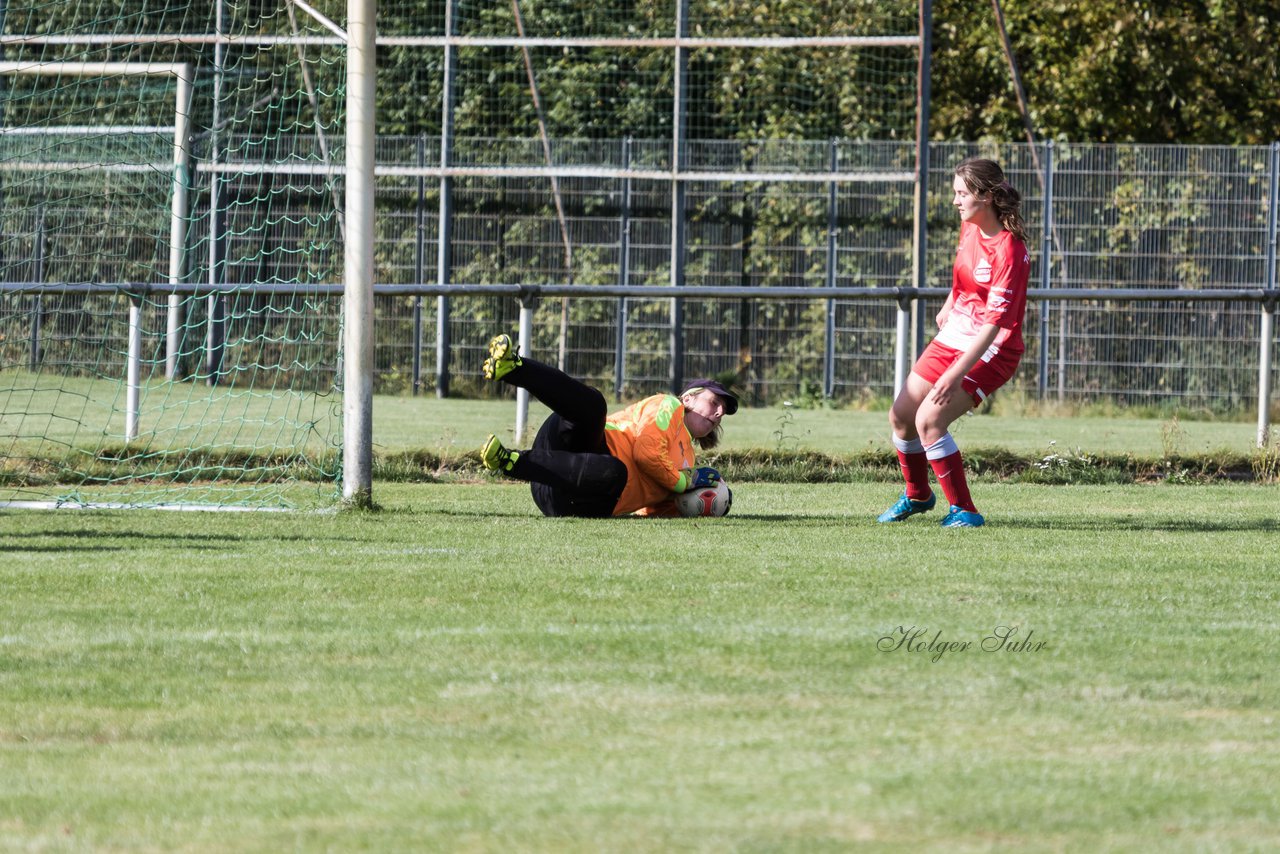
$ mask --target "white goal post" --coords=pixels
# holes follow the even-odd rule
[[[343,500],[354,506],[372,506],[372,409],[374,353],[374,265],[375,194],[376,0],[348,0],[346,120],[347,124],[345,213],[343,359]]]

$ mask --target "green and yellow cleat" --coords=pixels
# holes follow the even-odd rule
[[[511,472],[519,457],[519,452],[505,448],[494,434],[490,434],[480,453],[482,462],[486,469],[493,471]]]
[[[500,380],[522,364],[517,348],[507,334],[500,334],[491,339],[488,346],[489,355],[483,364],[483,374],[486,379],[493,380]]]

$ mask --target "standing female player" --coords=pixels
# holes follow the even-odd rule
[[[1020,194],[1007,182],[999,165],[988,159],[968,158],[955,168],[953,203],[962,219],[951,292],[936,319],[940,332],[921,355],[891,408],[890,418],[894,444],[907,487],[897,502],[877,518],[879,522],[897,522],[932,509],[937,501],[927,481],[930,466],[951,506],[941,525],[945,527],[978,527],[984,523],[969,494],[960,453],[948,426],[1012,378],[1024,351],[1022,331],[1030,266],[1023,223],[1019,214]]]

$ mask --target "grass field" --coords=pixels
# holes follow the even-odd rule
[[[380,486],[381,513],[178,514],[107,511],[0,514],[0,850],[838,851],[843,850],[1265,851],[1280,847],[1280,768],[1275,486],[1257,485],[1040,486],[980,481],[975,490],[991,524],[977,531],[942,531],[929,516],[891,527],[870,521],[894,496],[889,484],[739,484],[733,515],[723,520],[547,520],[536,516],[523,486],[491,483]]]
[[[292,447],[310,445],[317,449],[331,447],[340,431],[338,412],[341,398],[285,388],[209,387],[197,381],[174,382],[160,379],[144,383],[140,391],[138,444],[156,449],[199,447]],[[118,381],[9,370],[0,375],[0,442],[7,439],[36,453],[43,447],[119,445],[124,441],[126,401],[125,385]]]
[[[312,508],[332,505],[339,493],[333,482],[341,472],[339,411],[334,399],[301,393],[250,393],[242,389],[157,380],[143,394],[139,439],[125,446],[116,383],[68,379],[60,392],[49,388],[59,377],[10,372],[8,391],[0,390],[0,503],[208,504],[221,502],[243,506]],[[1133,412],[1070,411],[1013,400],[1004,401],[995,414],[963,418],[952,428],[975,474],[1033,481],[1083,483],[1183,480],[1256,479],[1273,483],[1280,474],[1280,447],[1254,448],[1256,427],[1252,421],[1187,417],[1137,417]],[[712,464],[727,468],[729,478],[781,482],[885,480],[897,477],[885,412],[776,406],[769,408],[746,407],[726,421],[724,440]],[[473,480],[481,475],[475,452],[490,430],[518,448],[544,420],[548,410],[534,402],[523,442],[514,437],[515,407],[513,400],[439,400],[433,397],[376,396],[373,401],[374,476],[377,481]],[[309,492],[293,488],[300,482],[313,484]]]
[[[333,448],[341,434],[337,398],[282,390],[251,391],[233,387],[210,388],[198,383],[157,380],[143,387],[138,444],[154,450],[192,447],[287,448],[305,446],[314,454]],[[955,425],[956,437],[971,445],[998,446],[1016,452],[1032,452],[1050,447],[1079,448],[1094,452],[1127,452],[1145,456],[1226,450],[1247,454],[1257,437],[1254,420],[1203,420],[1191,413],[1167,418],[1133,417],[1132,413],[1060,412],[1025,414],[1036,409],[1011,400],[1002,404],[998,417],[975,415]],[[9,371],[0,385],[0,441],[26,447],[31,454],[69,445],[91,448],[122,444],[124,426],[123,386],[113,381],[66,378]],[[472,400],[378,395],[373,404],[375,447],[384,453],[420,448],[447,455],[473,451],[490,431],[512,439],[516,408],[512,400]],[[726,421],[726,448],[807,449],[835,455],[890,447],[886,413],[851,409],[809,409],[777,407],[744,409]],[[530,410],[530,428],[536,429],[548,411],[535,401]]]
[[[1191,417],[1145,418],[1095,414],[1031,415],[1016,413],[963,417],[952,428],[962,446],[1000,447],[1019,453],[1080,448],[1093,453],[1131,453],[1141,456],[1206,453],[1224,450],[1247,455],[1257,439],[1255,421],[1199,420]],[[892,453],[886,412],[837,409],[769,408],[745,408],[725,420],[725,449],[804,449],[839,455],[874,449]],[[374,440],[379,451],[391,452],[424,447],[445,453],[469,451],[480,445],[488,431],[512,439],[516,408],[511,401],[439,400],[427,397],[377,397],[374,401]],[[530,427],[537,428],[548,411],[536,402],[530,408]]]

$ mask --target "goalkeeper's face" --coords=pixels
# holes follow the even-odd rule
[[[725,402],[710,389],[701,389],[693,393],[687,393],[681,398],[685,411],[685,424],[692,438],[701,438],[712,432],[720,422],[725,412]]]

